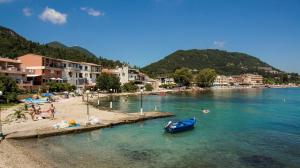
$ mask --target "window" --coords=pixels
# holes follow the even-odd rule
[[[69,75],[72,79],[72,72],[69,72]]]
[[[81,73],[79,73],[79,78],[83,78],[83,74]]]
[[[88,67],[86,65],[85,68],[86,72],[88,69]]]
[[[90,74],[90,78],[92,78],[92,74]]]
[[[80,70],[82,70],[82,66],[79,66]]]

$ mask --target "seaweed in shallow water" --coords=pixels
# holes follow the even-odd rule
[[[246,157],[242,157],[241,160],[248,165],[257,168],[281,168],[286,167],[282,163],[278,161],[273,159],[273,158],[261,155],[251,155],[253,156]]]
[[[153,150],[148,149],[136,150],[131,150],[127,148],[121,148],[121,152],[128,158],[135,161],[150,162],[154,160],[154,158],[158,156],[158,154]]]

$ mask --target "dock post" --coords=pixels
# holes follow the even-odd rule
[[[141,102],[140,115],[144,115],[143,110],[143,90],[142,88],[140,94],[141,92]]]

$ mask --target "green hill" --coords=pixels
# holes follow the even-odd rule
[[[206,68],[212,68],[216,70],[218,74],[231,75],[235,75],[245,73],[256,73],[266,75],[265,70],[262,70],[262,68],[270,68],[274,70],[279,71],[279,70],[264,62],[253,56],[244,53],[234,52],[229,52],[221,50],[213,49],[209,49],[201,50],[194,49],[190,50],[179,50],[169,55],[164,58],[145,67],[141,70],[153,77],[160,75],[168,74],[173,73],[176,69],[184,67],[189,68],[193,70],[198,70]]]
[[[115,61],[107,59],[102,57],[98,57],[93,54],[87,50],[78,46],[74,47],[68,47],[58,42],[52,42],[45,45],[30,41],[21,36],[12,30],[4,27],[0,26],[0,56],[2,57],[15,58],[22,55],[29,53],[39,54],[50,57],[64,59],[73,61],[84,62],[96,63],[101,65],[105,67],[113,67],[117,65],[123,64],[119,61]]]
[[[57,41],[55,41],[45,44],[47,45],[54,48],[69,48],[67,46]]]

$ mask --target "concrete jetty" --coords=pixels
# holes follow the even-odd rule
[[[40,138],[52,136],[62,135],[67,134],[84,132],[103,128],[110,127],[117,125],[133,123],[146,120],[158,118],[168,117],[173,116],[173,114],[168,112],[145,112],[143,116],[138,113],[129,113],[127,117],[118,120],[108,121],[104,122],[103,124],[91,125],[82,125],[77,127],[73,127],[61,129],[56,129],[52,127],[48,127],[39,129],[35,129],[20,131],[11,132],[11,133],[5,135],[6,139],[21,139],[36,138]]]

